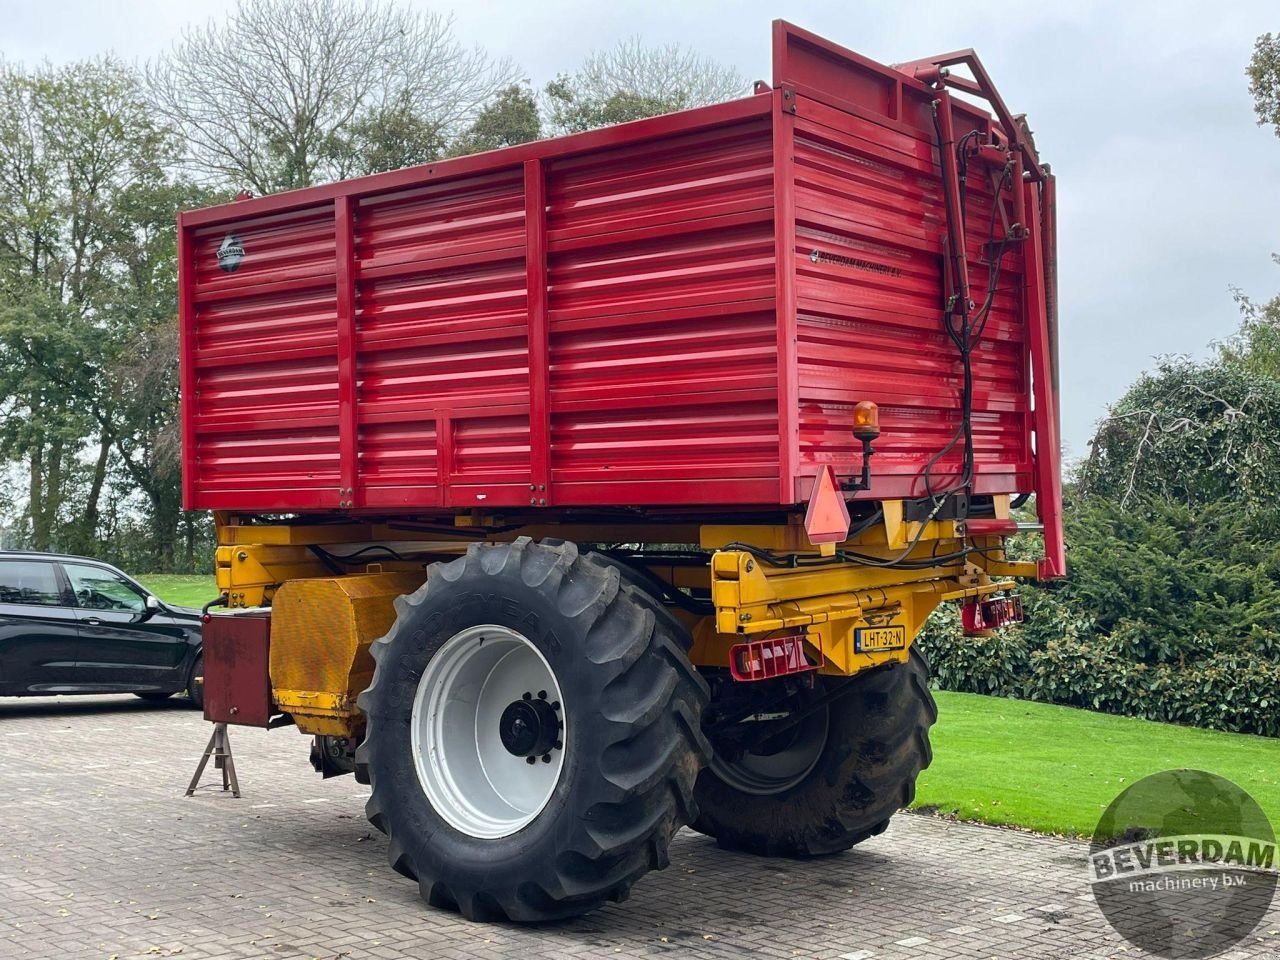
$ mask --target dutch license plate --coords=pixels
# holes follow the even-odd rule
[[[854,639],[856,652],[865,653],[884,651],[900,650],[906,647],[906,632],[904,626],[890,626],[888,627],[873,627],[856,629]]]

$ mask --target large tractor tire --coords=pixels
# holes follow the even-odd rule
[[[687,659],[686,638],[674,631],[648,595],[622,582],[617,570],[565,543],[537,544],[524,537],[509,545],[472,546],[464,557],[432,567],[426,585],[397,602],[398,621],[371,649],[377,665],[372,683],[358,700],[369,724],[355,761],[373,788],[366,810],[371,822],[388,835],[391,866],[418,882],[422,897],[431,905],[457,909],[469,919],[536,922],[580,915],[608,901],[622,901],[639,876],[667,865],[667,846],[676,831],[695,817],[694,784],[710,753],[699,727],[708,688]]]
[[[693,828],[716,839],[721,847],[763,855],[801,858],[840,852],[885,830],[893,814],[913,801],[916,777],[931,761],[929,730],[938,715],[928,684],[928,662],[913,645],[908,663],[883,666],[848,679],[822,678],[810,694],[792,700],[791,709],[805,710],[805,702],[836,693],[835,698],[783,733],[755,745],[754,752],[723,749],[733,739],[711,738],[718,752],[698,780],[696,793],[700,814]]]

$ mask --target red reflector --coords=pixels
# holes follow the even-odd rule
[[[1014,595],[973,601],[963,606],[961,613],[963,629],[966,634],[980,633],[1010,624],[1023,622],[1024,618],[1022,602],[1020,596]]]
[[[837,483],[834,471],[830,465],[824,465],[817,476],[809,501],[805,518],[805,528],[810,544],[843,542],[847,537],[850,524],[850,517],[847,505]]]
[[[731,674],[735,680],[744,682],[761,680],[815,670],[825,662],[825,658],[820,654],[820,663],[810,663],[805,655],[803,634],[741,643],[731,647],[729,659]]]

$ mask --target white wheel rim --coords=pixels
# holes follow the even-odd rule
[[[525,636],[507,627],[489,624],[470,627],[454,635],[432,656],[418,684],[411,716],[411,747],[420,784],[434,810],[453,828],[475,838],[495,839],[516,833],[534,820],[547,806],[559,781],[565,760],[565,704],[556,677],[545,657]],[[542,724],[521,725],[522,732],[537,728],[544,749],[532,756],[512,753],[500,730],[500,720],[510,717],[516,701],[530,701]],[[545,741],[555,735],[558,746]],[[554,734],[556,717],[561,724]]]

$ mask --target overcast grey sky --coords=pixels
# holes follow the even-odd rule
[[[1243,71],[1257,34],[1280,31],[1280,6],[1273,0],[1218,3],[1165,2],[945,3],[828,2],[787,3],[738,0],[732,5],[663,0],[489,0],[456,5],[413,0],[412,5],[455,12],[459,37],[517,61],[536,85],[572,67],[590,50],[638,33],[651,42],[683,41],[755,78],[769,78],[769,23],[782,17],[886,63],[972,46],[977,49],[1013,111],[1028,113],[1042,154],[1059,175],[1064,438],[1069,455],[1084,455],[1094,424],[1125,386],[1160,353],[1205,354],[1208,343],[1232,333],[1238,319],[1228,288],[1235,286],[1260,299],[1280,292],[1280,271],[1269,254],[1280,249],[1280,138],[1255,124]],[[12,60],[62,62],[110,49],[130,60],[144,60],[168,45],[189,21],[219,9],[164,0],[56,0],[39,4],[0,0],[0,53]]]

